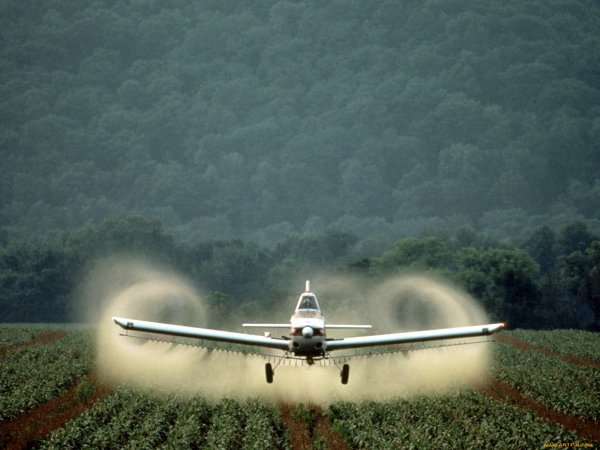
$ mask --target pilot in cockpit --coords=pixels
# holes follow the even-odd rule
[[[300,304],[300,309],[313,309],[318,310],[318,305],[317,307],[316,299],[312,296],[304,296],[302,299],[301,306]]]

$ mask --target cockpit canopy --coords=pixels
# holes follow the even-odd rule
[[[320,310],[317,299],[315,295],[311,293],[303,293],[300,298],[296,310],[297,312],[302,311],[309,311],[320,312]]]

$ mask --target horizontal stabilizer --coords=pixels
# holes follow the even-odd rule
[[[242,327],[261,328],[290,328],[290,323],[285,324],[267,323],[244,323],[243,322]]]
[[[328,329],[371,329],[372,327],[371,325],[363,324],[354,325],[348,324],[327,324],[326,327]]]

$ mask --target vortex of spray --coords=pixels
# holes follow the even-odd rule
[[[389,278],[371,291],[368,297],[371,306],[368,311],[371,320],[379,326],[378,332],[393,332],[412,331],[485,324],[489,320],[478,302],[464,292],[439,279],[429,276],[405,274]],[[365,367],[363,382],[370,385],[376,384],[380,389],[372,391],[372,395],[381,398],[439,393],[454,389],[460,386],[481,384],[486,380],[490,359],[490,350],[488,345],[474,342],[482,339],[472,338],[458,341],[444,341],[447,346],[419,349],[407,352],[404,358],[397,353],[381,358],[386,370],[374,370]]]
[[[267,384],[264,378],[264,359],[258,356],[180,345],[166,341],[147,341],[121,335],[122,330],[110,320],[115,316],[203,327],[207,322],[207,309],[197,291],[179,276],[151,265],[125,259],[100,262],[91,272],[82,290],[83,302],[98,325],[97,338],[97,366],[99,374],[108,382],[118,383],[127,382],[161,391],[203,395],[208,399],[257,397],[274,401],[298,401],[325,404],[338,400],[387,399],[441,392],[484,379],[489,358],[488,347],[481,344],[439,348],[367,358],[352,358],[349,385],[341,385],[338,370],[335,366],[278,366],[273,384]],[[472,325],[485,322],[485,314],[473,299],[440,281],[420,276],[393,277],[371,291],[353,277],[319,277],[314,284],[329,323],[373,321],[374,333],[412,329]]]
[[[487,323],[488,318],[483,310],[475,300],[467,294],[443,281],[429,276],[413,275],[391,277],[374,290],[370,295],[373,306],[369,311],[382,329],[398,331],[414,331],[426,329],[467,326]]]

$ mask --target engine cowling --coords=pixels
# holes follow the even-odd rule
[[[305,326],[302,330],[302,336],[307,339],[313,338],[314,332],[313,328],[309,326]]]

